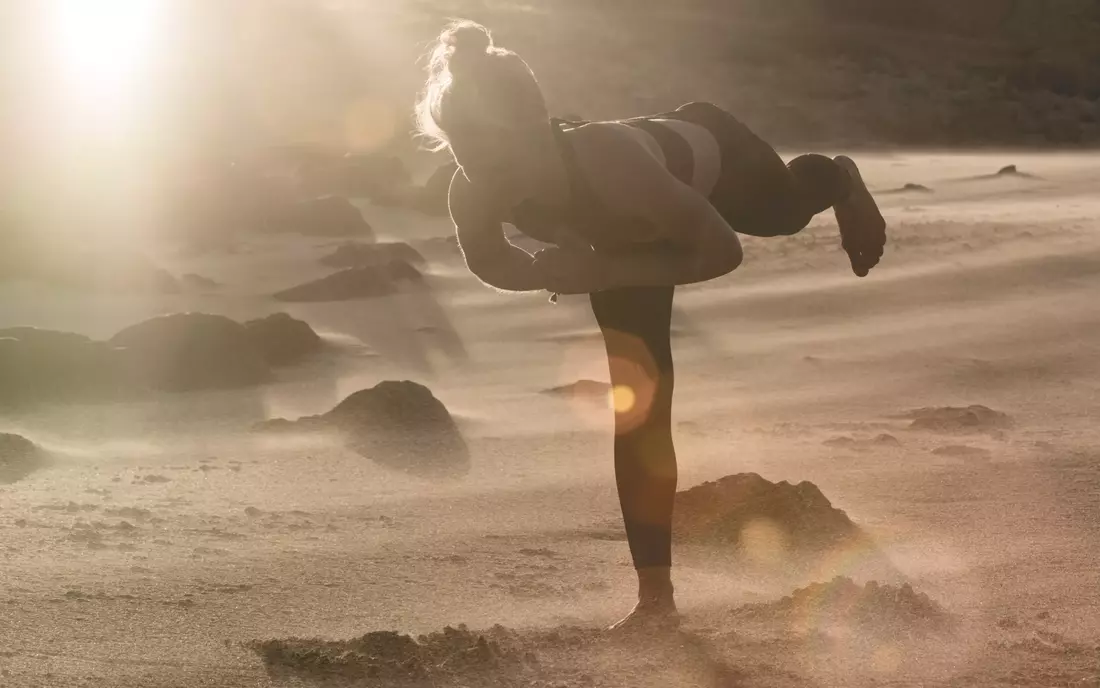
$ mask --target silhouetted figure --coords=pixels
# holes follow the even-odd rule
[[[571,122],[550,118],[538,84],[526,63],[516,54],[493,45],[488,30],[472,22],[458,22],[442,32],[431,59],[428,82],[417,111],[421,132],[452,152],[460,167],[450,185],[449,207],[468,268],[484,282],[501,290],[588,294],[606,344],[616,405],[615,471],[628,542],[639,579],[639,602],[631,614],[613,628],[625,629],[672,625],[678,620],[671,581],[671,521],[678,472],[670,427],[674,374],[669,338],[674,286],[710,280],[733,271],[743,259],[737,232],[757,236],[791,235],[803,229],[814,215],[833,207],[854,273],[862,277],[879,262],[885,243],[885,223],[851,159],[804,154],[785,165],[773,148],[723,109],[708,103],[689,103],[672,112],[609,122]],[[506,221],[533,238],[554,245],[531,255],[507,241],[501,227]]]

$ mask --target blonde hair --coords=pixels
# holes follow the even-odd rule
[[[467,123],[493,118],[506,120],[517,115],[528,114],[546,116],[546,105],[531,68],[516,53],[495,45],[489,29],[471,20],[460,20],[452,23],[443,30],[431,52],[427,68],[428,79],[415,109],[417,130],[434,152],[450,146],[449,130]]]

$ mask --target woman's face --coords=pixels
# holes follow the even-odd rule
[[[532,119],[524,121],[513,121],[503,125],[485,122],[463,127],[461,131],[450,133],[451,148],[457,161],[470,181],[490,190],[504,199],[518,202],[532,195],[539,183],[541,170],[548,156],[556,154],[556,143],[546,119]]]

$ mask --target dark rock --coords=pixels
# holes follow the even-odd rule
[[[1013,420],[1006,414],[981,405],[973,405],[966,407],[931,407],[914,410],[907,415],[912,419],[911,429],[939,432],[986,432],[1006,429],[1013,426]]]
[[[281,232],[292,232],[312,236],[350,236],[373,239],[373,231],[357,207],[345,198],[337,196],[327,196],[289,204],[281,208],[267,220],[266,226],[270,231]]]
[[[402,283],[423,283],[423,277],[415,267],[402,260],[392,260],[385,264],[344,270],[329,276],[273,294],[274,299],[285,302],[310,302],[339,301],[386,296],[397,293]]]
[[[755,522],[764,522],[781,534],[785,542],[784,547],[792,551],[811,553],[862,540],[865,536],[843,511],[835,508],[814,484],[805,481],[795,486],[787,482],[771,483],[755,473],[727,476],[715,482],[708,482],[677,494],[674,528],[677,537],[687,541],[730,544],[736,547],[740,546],[745,528]]]
[[[423,265],[427,262],[421,253],[405,242],[390,242],[369,244],[349,242],[341,245],[333,253],[321,258],[319,262],[324,265],[335,268],[353,268],[383,265],[395,260],[400,260],[412,265]]]
[[[46,462],[46,455],[37,445],[21,436],[13,434],[0,433],[0,483],[11,483],[19,480],[44,466]]]
[[[278,313],[262,319],[247,321],[244,325],[254,347],[263,353],[269,364],[276,366],[294,363],[319,350],[322,345],[322,340],[308,324],[285,313]]]
[[[193,313],[183,313],[157,317],[121,331],[110,340],[111,345],[124,350],[123,356],[131,379],[143,386],[157,390],[172,391],[231,388],[258,384],[270,380],[271,372],[263,353],[257,349],[246,327],[222,316]]]
[[[1000,169],[997,174],[1002,176],[1007,175],[1014,175],[1019,174],[1017,165],[1013,164],[1012,165],[1008,165]]]
[[[601,400],[607,400],[613,387],[608,383],[586,379],[582,379],[570,384],[551,388],[543,390],[543,394],[573,398],[585,398]]]
[[[930,193],[933,191],[928,187],[920,184],[912,183],[906,183],[903,187],[903,191],[908,191],[924,193]]]
[[[469,451],[457,425],[444,404],[425,386],[409,381],[384,381],[374,387],[354,393],[326,414],[302,418],[296,421],[276,420],[261,424],[254,429],[261,432],[308,432],[335,431],[345,438],[350,447],[367,457],[389,467],[408,472],[429,475],[455,474],[465,472],[469,465]]]
[[[43,402],[80,402],[118,399],[129,391],[121,375],[121,360],[117,351],[107,344],[94,341],[82,335],[27,327],[0,329],[0,406],[18,406]]]
[[[181,276],[180,281],[182,285],[188,288],[207,291],[220,288],[221,285],[215,281],[197,274],[189,273]]]

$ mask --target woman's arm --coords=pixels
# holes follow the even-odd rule
[[[532,255],[510,243],[505,236],[497,214],[481,197],[459,169],[453,177],[449,193],[449,206],[460,248],[470,271],[484,283],[504,291],[536,291],[545,289],[544,280],[537,269]]]
[[[616,250],[588,252],[565,249],[547,249],[536,254],[536,266],[544,275],[549,289],[563,293],[582,293],[625,286],[681,285],[706,281],[729,273],[740,265],[743,255],[738,236],[706,198],[671,175],[660,162],[634,140],[632,136],[609,126],[593,127],[576,143],[583,165],[591,171],[590,182],[603,203],[619,216],[639,218],[637,237],[616,237]]]

